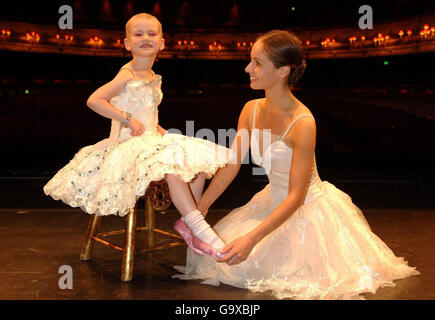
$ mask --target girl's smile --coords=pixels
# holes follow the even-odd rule
[[[161,51],[164,47],[164,41],[162,35],[159,31],[158,22],[152,19],[137,19],[131,23],[131,27],[127,34],[127,38],[125,41],[125,45],[126,49],[130,51],[135,55],[144,55],[148,56],[157,54],[160,49]]]

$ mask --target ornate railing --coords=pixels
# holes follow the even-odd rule
[[[435,15],[376,25],[373,29],[345,28],[303,30],[299,29],[291,30],[300,38],[308,59],[340,58],[393,55],[435,51]],[[20,22],[0,21],[0,50],[24,51],[80,55],[117,56],[129,56],[123,45],[124,31],[91,29],[60,30],[58,26],[40,25]],[[215,32],[211,30],[196,30],[196,32],[184,33],[165,34],[166,47],[159,55],[160,59],[249,59],[249,51],[258,34],[254,33],[237,33]]]

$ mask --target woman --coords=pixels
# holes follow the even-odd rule
[[[265,98],[246,102],[239,119],[237,139],[231,148],[238,153],[238,160],[243,159],[248,150],[249,144],[243,142],[243,133],[248,132],[254,161],[268,170],[269,184],[245,205],[235,209],[217,223],[214,229],[228,245],[220,252],[225,256],[216,260],[207,255],[199,256],[188,250],[186,267],[176,267],[185,274],[173,276],[183,279],[203,279],[206,284],[216,285],[220,282],[255,291],[271,290],[279,298],[312,299],[342,299],[359,298],[359,293],[374,292],[381,286],[394,286],[392,280],[418,274],[415,268],[409,267],[403,258],[398,258],[371,230],[359,208],[354,205],[349,196],[318,176],[315,159],[316,123],[309,109],[292,94],[291,88],[302,75],[306,67],[303,52],[298,38],[289,32],[276,30],[260,36],[252,47],[251,60],[245,71],[249,74],[252,90],[265,90]],[[222,193],[236,176],[240,167],[240,160],[237,164],[233,164],[219,170],[199,202],[198,207],[205,216],[209,207]],[[270,160],[270,168],[265,165]]]

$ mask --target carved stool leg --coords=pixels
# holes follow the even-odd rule
[[[95,236],[98,230],[99,224],[102,216],[98,216],[94,214],[91,214],[86,233],[84,241],[82,247],[80,256],[80,260],[85,261],[87,261],[91,259],[92,248],[93,246],[92,237]]]
[[[152,204],[150,197],[146,197],[145,202],[145,226],[148,232],[155,228],[155,210]]]
[[[134,258],[135,246],[136,219],[136,207],[129,210],[129,212],[126,217],[126,228],[124,236],[124,248],[123,255],[122,272],[121,281],[129,281],[132,279],[133,275]]]
[[[154,246],[155,244],[154,239],[155,241],[154,232],[151,231],[155,228],[155,210],[152,204],[150,197],[149,196],[145,198],[145,230],[147,231],[148,247]]]

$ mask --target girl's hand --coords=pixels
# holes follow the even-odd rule
[[[145,129],[141,122],[132,117],[129,121],[128,126],[131,130],[131,133],[129,133],[133,136],[139,136],[143,134],[145,130]]]
[[[256,245],[256,241],[248,234],[238,238],[233,241],[222,250],[219,251],[226,256],[223,257],[216,260],[216,262],[224,262],[230,265],[235,265],[240,263],[246,260],[254,247]]]

